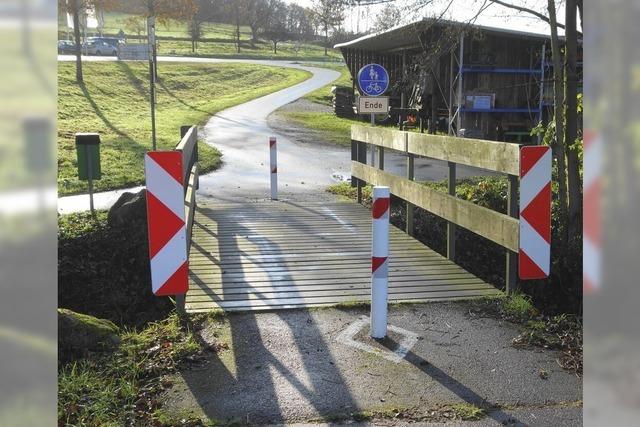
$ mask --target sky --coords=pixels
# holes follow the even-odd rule
[[[495,4],[490,4],[476,20],[476,24],[529,32],[544,33],[550,32],[548,24],[532,16]],[[415,0],[397,0],[393,2],[407,14],[406,23],[417,20],[425,16],[440,16],[451,0],[432,0],[429,7],[417,9],[415,5],[419,2]],[[452,4],[446,11],[444,17],[448,19],[467,21],[473,17],[486,1],[484,0],[453,0]],[[360,8],[360,30],[366,30],[367,24],[372,25],[376,15],[385,5],[375,5],[373,6]],[[546,6],[547,0],[506,0],[513,4],[530,8],[543,13],[547,15]],[[357,24],[357,8],[347,9],[347,16],[345,20],[345,26],[347,30],[355,31]],[[556,0],[559,5],[557,14],[559,23],[564,21],[564,2]],[[284,0],[288,3],[293,3],[308,7],[313,5],[313,0]]]

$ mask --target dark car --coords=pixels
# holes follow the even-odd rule
[[[58,54],[74,54],[75,52],[75,44],[73,41],[67,40],[59,40],[58,43]]]

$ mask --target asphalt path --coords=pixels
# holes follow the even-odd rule
[[[318,141],[297,140],[275,132],[267,124],[267,116],[279,108],[339,78],[339,73],[329,69],[303,65],[292,61],[205,58],[197,57],[171,57],[159,56],[158,62],[229,63],[245,63],[301,69],[313,74],[304,82],[217,113],[203,127],[205,142],[221,151],[223,155],[223,166],[218,170],[200,177],[198,197],[212,197],[223,200],[257,200],[269,197],[269,136],[277,137],[279,198],[316,199],[322,196],[326,187],[330,184],[346,180],[350,175],[350,152],[348,148]],[[421,158],[415,160],[415,176],[417,180],[432,181],[446,179],[448,170],[446,162]],[[89,205],[87,194],[58,198],[58,212],[65,213],[87,210]],[[98,193],[93,196],[97,209],[108,209],[124,191],[139,191],[143,186]],[[385,153],[385,170],[403,176],[406,172],[406,157],[400,154]],[[480,170],[467,167],[458,167],[458,178],[484,174]],[[115,57],[87,56],[84,61],[117,61]],[[68,55],[59,55],[59,61],[73,61],[76,57]]]
[[[339,78],[339,73],[330,69],[304,66],[291,61],[227,59],[183,57],[160,57],[158,62],[231,63],[247,63],[301,69],[311,72],[312,76],[304,82],[220,112],[211,118],[204,127],[205,142],[219,149],[223,154],[223,165],[219,170],[200,177],[199,195],[223,198],[265,198],[269,192],[269,153],[268,138],[275,135],[278,139],[279,181],[281,197],[288,197],[296,193],[306,193],[312,190],[319,190],[340,179],[332,176],[344,176],[348,171],[350,160],[346,148],[326,144],[318,145],[293,142],[282,136],[273,133],[265,120],[271,112]],[[88,210],[88,195],[76,195],[58,198],[58,212],[65,213]],[[94,197],[96,209],[108,209],[125,191],[139,191],[142,187],[96,193]],[[88,61],[116,61],[115,57],[83,57]],[[59,61],[74,61],[74,56],[60,55]]]

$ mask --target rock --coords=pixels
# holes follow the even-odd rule
[[[120,343],[119,328],[109,320],[101,319],[88,315],[79,313],[66,309],[58,309],[58,344],[59,354],[62,360],[84,355],[89,351],[108,351],[117,347]]]
[[[111,208],[108,213],[107,221],[110,226],[121,226],[133,223],[142,222],[146,222],[146,190],[144,189],[136,193],[124,192]]]

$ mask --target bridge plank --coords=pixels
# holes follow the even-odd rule
[[[210,204],[198,207],[193,227],[193,240],[190,255],[190,288],[186,298],[186,309],[190,312],[208,311],[213,309],[238,310],[259,310],[367,301],[370,297],[370,266],[371,224],[370,213],[366,208],[351,202],[321,204],[297,205],[279,202]],[[391,226],[390,239],[390,275],[389,296],[392,301],[419,301],[466,298],[491,295],[501,295],[501,292],[396,228]]]

